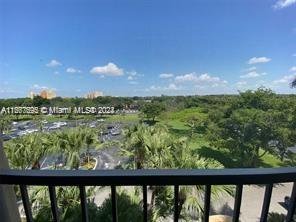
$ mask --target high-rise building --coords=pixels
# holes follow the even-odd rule
[[[40,96],[45,99],[51,99],[56,97],[56,93],[52,90],[43,90],[40,92]]]
[[[85,98],[92,99],[102,96],[103,96],[103,93],[99,91],[93,91],[95,92],[91,92],[85,95]]]
[[[51,99],[56,97],[56,93],[52,90],[49,90],[47,93],[47,99]]]

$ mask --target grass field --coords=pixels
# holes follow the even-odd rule
[[[105,116],[105,120],[108,122],[136,122],[140,120],[139,115],[137,114],[129,114],[123,115],[115,114],[117,115],[113,115]]]

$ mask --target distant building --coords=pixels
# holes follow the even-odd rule
[[[47,99],[47,91],[46,90],[42,90],[40,93],[40,97],[45,98],[43,99]]]
[[[33,99],[35,97],[35,93],[32,91],[31,91],[28,96],[29,98]]]
[[[90,99],[92,99],[103,96],[103,93],[99,91],[93,91],[95,92],[91,92],[85,95],[85,98]]]
[[[49,90],[47,95],[47,99],[51,99],[56,97],[56,93],[52,90]]]
[[[40,92],[40,96],[45,99],[51,99],[56,97],[56,93],[52,90],[43,90]]]

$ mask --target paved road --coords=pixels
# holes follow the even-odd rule
[[[240,218],[241,222],[258,222],[261,214],[261,210],[263,202],[265,189],[264,187],[253,185],[249,186],[244,186],[242,200],[241,210],[241,214]],[[285,196],[290,196],[292,189],[292,183],[287,183],[283,184],[277,184],[273,189],[270,207],[269,212],[281,213],[286,215],[287,210],[281,205],[284,201]],[[232,215],[232,213],[234,202],[234,198],[228,197],[229,198],[220,199],[215,206],[216,210],[212,210],[212,214],[216,212],[217,214],[221,214]]]
[[[119,155],[119,150],[117,147],[113,146],[102,150],[96,151],[95,157],[98,159],[98,163],[96,169],[113,169],[127,159]]]

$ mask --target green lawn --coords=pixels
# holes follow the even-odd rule
[[[201,118],[204,118],[208,115],[204,113],[203,114],[200,108],[187,108],[189,109],[184,109],[180,111],[174,112],[164,112],[160,117],[160,119],[165,120],[175,120],[184,121],[189,117],[193,116],[197,116]]]
[[[139,115],[137,114],[129,114],[123,115],[115,114],[117,115],[112,115],[106,116],[105,120],[108,122],[136,122],[140,120]]]

